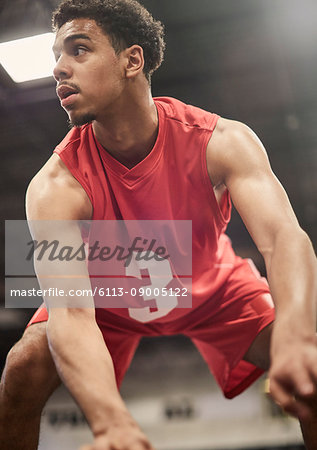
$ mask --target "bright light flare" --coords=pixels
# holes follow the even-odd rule
[[[54,41],[54,33],[47,33],[38,35],[6,42],[0,44],[0,63],[15,83],[20,83],[33,80],[50,77],[52,74],[55,63],[52,48]]]

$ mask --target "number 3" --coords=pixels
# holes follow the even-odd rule
[[[158,260],[154,258],[155,255],[153,251],[146,254],[150,260],[143,259],[139,260],[134,259],[138,254],[141,259],[147,252],[134,252],[131,262],[126,269],[126,275],[142,279],[141,274],[141,269],[147,269],[149,274],[151,290],[149,291],[154,292],[155,287],[161,294],[163,288],[164,288],[173,280],[173,276],[169,260],[166,259]],[[177,297],[172,295],[162,296],[149,296],[145,294],[143,295],[144,301],[149,301],[155,299],[156,303],[157,311],[151,311],[150,307],[138,308],[128,308],[130,317],[140,322],[145,323],[165,316],[175,308],[178,306]]]

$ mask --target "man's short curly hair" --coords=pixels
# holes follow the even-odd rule
[[[149,12],[139,3],[135,0],[64,0],[58,7],[53,14],[53,28],[55,32],[67,22],[79,18],[84,18],[93,19],[103,30],[108,36],[115,51],[118,54],[123,50],[135,44],[139,45],[143,48],[145,64],[144,67],[144,72],[149,82],[153,72],[160,66],[163,60],[165,47],[164,34],[164,29],[162,23],[155,20]]]

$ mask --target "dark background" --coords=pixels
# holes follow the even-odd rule
[[[315,246],[317,242],[317,179],[316,175],[317,159],[317,91],[316,87],[317,73],[316,43],[317,39],[317,4],[315,0],[143,0],[144,5],[165,24],[167,47],[165,62],[153,78],[153,96],[168,95],[227,117],[247,123],[258,135],[265,145],[274,170],[286,189],[302,227],[307,231]],[[13,83],[0,66],[0,122],[2,242],[4,242],[4,219],[25,219],[24,204],[25,191],[30,180],[48,158],[55,146],[68,131],[67,118],[56,97],[53,79],[17,85]],[[50,30],[51,12],[59,2],[55,0],[0,0],[0,42]],[[4,361],[6,352],[19,337],[32,310],[6,310],[2,307],[0,311],[0,371]],[[235,212],[228,230],[238,254],[252,256],[263,272],[263,263]],[[1,301],[3,306],[4,280],[2,276],[1,285]],[[4,273],[4,249],[1,254],[1,267]],[[28,64],[27,54],[21,64]]]

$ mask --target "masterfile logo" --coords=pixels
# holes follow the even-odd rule
[[[130,316],[143,322],[165,315],[174,308],[186,308],[191,306],[192,256],[192,230],[191,221],[30,221],[6,221],[6,307],[37,307],[44,300],[49,307],[128,308]]]

